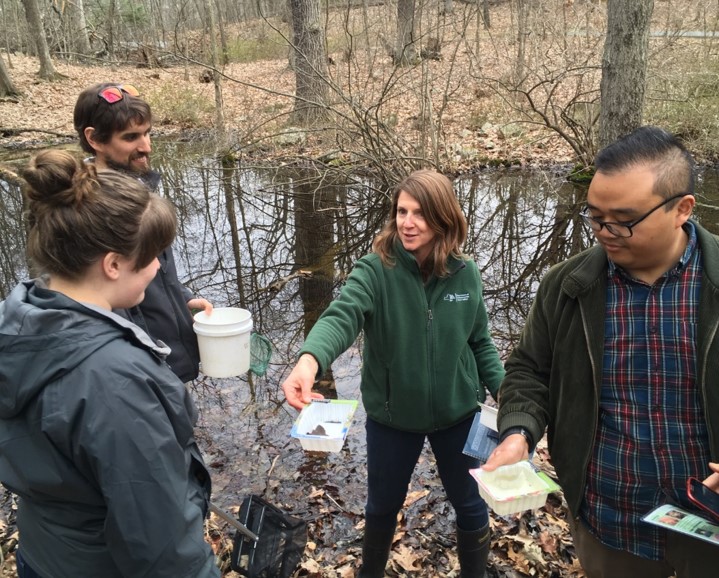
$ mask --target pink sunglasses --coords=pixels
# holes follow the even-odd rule
[[[134,97],[139,97],[140,93],[136,87],[132,85],[127,84],[125,85],[119,85],[107,87],[99,92],[98,96],[103,99],[109,104],[113,104],[120,101],[124,98],[124,92]]]

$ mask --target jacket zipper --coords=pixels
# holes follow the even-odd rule
[[[386,392],[385,409],[388,419],[391,424],[392,421],[392,417],[390,409],[390,390],[391,388],[389,376],[389,370],[386,370],[385,374],[386,384]]]
[[[592,372],[592,379],[595,390],[595,395],[598,402],[594,405],[593,426],[593,430],[596,431],[598,419],[598,408],[600,392],[599,390],[600,386],[596,381],[597,369],[596,364],[591,345],[591,337],[587,325],[585,311],[580,298],[579,302],[580,310],[582,317],[582,328],[583,326]],[[582,482],[581,487],[585,487],[586,483],[586,475],[588,464],[592,454],[592,449],[591,447],[584,461],[583,466]],[[579,520],[579,514],[575,517]],[[581,507],[581,500],[578,506]]]
[[[433,313],[431,307],[428,302],[427,319],[427,358],[428,368],[427,368],[429,379],[429,394],[430,408],[434,408],[433,395],[435,388],[435,383],[434,374],[432,366],[433,340]],[[432,410],[433,429],[437,429],[434,426],[434,411]]]

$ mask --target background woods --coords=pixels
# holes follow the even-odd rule
[[[103,78],[132,77],[157,110],[159,124],[185,128],[215,127],[226,152],[303,148],[310,156],[331,155],[348,162],[403,171],[418,165],[434,165],[450,171],[496,163],[576,160],[589,165],[598,145],[646,121],[680,132],[694,150],[712,157],[718,146],[719,9],[716,0],[669,0],[633,2],[574,0],[515,0],[463,2],[444,0],[399,0],[395,2],[320,0],[213,2],[93,0],[1,0],[0,9],[2,64],[0,68],[0,128],[5,135],[20,136],[23,128],[71,131],[67,118],[37,115],[34,126],[20,114],[38,86],[22,93],[16,80],[25,78],[25,55],[38,57],[32,73],[53,83],[43,89],[45,95],[58,91],[72,93],[92,79],[87,67],[101,67]]]

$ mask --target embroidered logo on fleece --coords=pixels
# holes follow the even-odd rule
[[[457,293],[449,293],[444,296],[443,300],[451,302],[459,302],[468,301],[470,297],[468,293],[461,294]]]

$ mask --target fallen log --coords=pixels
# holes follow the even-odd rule
[[[76,135],[64,133],[59,132],[45,129],[33,128],[18,128],[0,127],[0,136],[5,137],[17,136],[18,135],[27,132],[37,132],[65,138],[75,138]]]

